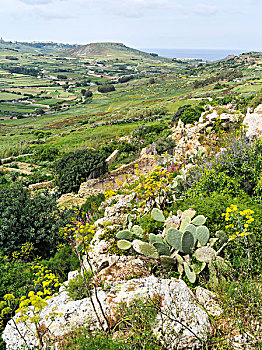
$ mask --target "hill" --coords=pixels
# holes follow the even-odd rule
[[[103,56],[122,58],[130,57],[135,58],[145,58],[162,60],[169,61],[169,59],[159,56],[154,53],[147,53],[127,46],[122,43],[104,42],[98,43],[92,43],[85,45],[81,45],[77,47],[68,49],[69,50],[64,51],[64,54],[72,56]]]

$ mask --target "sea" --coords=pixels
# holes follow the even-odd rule
[[[149,48],[140,50],[151,53],[156,53],[161,56],[170,58],[185,59],[201,59],[205,61],[214,61],[222,59],[226,57],[231,54],[238,55],[246,51],[242,50],[230,49],[176,49],[152,48]]]

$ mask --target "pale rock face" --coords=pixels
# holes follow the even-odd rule
[[[82,327],[88,324],[93,329],[98,328],[99,326],[95,313],[92,308],[90,299],[86,298],[82,300],[75,301],[71,300],[66,291],[65,290],[48,301],[48,306],[44,308],[40,315],[44,325],[52,324],[49,327],[50,333],[49,331],[46,337],[55,338],[67,333],[76,328]],[[23,345],[24,343],[14,326],[12,321],[9,321],[4,331],[3,338],[7,346],[7,350],[20,350],[24,349]],[[30,349],[37,349],[37,340],[33,333],[22,323],[17,323],[19,330],[24,336]],[[103,304],[107,295],[102,291],[98,292],[100,302]],[[53,308],[58,315],[52,323],[51,322],[49,316],[53,311]],[[99,311],[99,307],[97,302],[94,297],[93,299],[99,314],[102,320],[102,315]],[[35,331],[35,326],[31,323],[29,326]],[[13,318],[16,319],[19,317],[19,313]]]
[[[102,204],[100,208],[104,207],[105,209],[105,213],[104,218],[97,220],[96,225],[103,224],[107,222],[111,223],[112,224],[119,224],[125,221],[126,215],[127,213],[130,209],[130,203],[134,196],[135,195],[131,194],[129,195],[117,195],[111,198],[107,201],[103,203]],[[114,200],[116,202],[114,205],[110,206]]]
[[[223,313],[223,309],[222,309],[217,301],[216,295],[212,292],[205,289],[199,286],[196,289],[196,297],[198,301],[205,309],[210,315],[215,316],[219,316]]]
[[[246,137],[250,139],[257,138],[259,138],[262,134],[262,104],[255,109],[254,113],[252,113],[251,114],[250,109],[247,113],[245,118],[244,119],[243,123],[246,128]]]
[[[175,279],[159,279],[153,276],[150,276],[145,278],[133,279],[126,282],[115,283],[109,292],[98,289],[98,297],[106,315],[110,316],[111,321],[117,322],[119,315],[118,307],[122,302],[131,305],[134,300],[153,300],[157,296],[161,302],[160,307],[157,311],[157,316],[152,330],[159,336],[170,350],[195,349],[200,349],[211,330],[211,325],[207,314],[201,307],[197,305],[195,297],[184,281]],[[48,305],[42,312],[40,316],[44,324],[49,324],[47,319],[53,308],[58,315],[50,327],[50,337],[57,337],[62,336],[74,329],[87,325],[92,329],[100,327],[90,301],[89,298],[76,301],[71,300],[65,290],[59,294],[48,300]],[[10,321],[7,325],[3,334],[3,338],[7,345],[7,350],[19,350],[23,348],[23,341]],[[30,349],[34,349],[37,344],[37,341],[33,334],[23,325],[18,323],[19,330],[25,337],[30,345]],[[105,322],[95,297],[92,298],[100,318],[105,326]],[[19,317],[18,313],[15,318]]]
[[[119,150],[116,149],[106,160],[107,164],[110,165],[115,161],[119,154]]]

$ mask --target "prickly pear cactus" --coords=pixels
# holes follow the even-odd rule
[[[144,233],[143,230],[140,226],[136,225],[135,224],[132,228],[132,231],[137,237],[142,238],[144,237]]]
[[[160,235],[156,235],[151,233],[149,235],[149,241],[151,244],[158,243],[163,243],[162,237]]]
[[[206,217],[202,215],[200,215],[196,216],[192,221],[192,225],[193,224],[197,226],[200,226],[205,224],[206,220]]]
[[[212,261],[216,259],[216,252],[213,248],[206,246],[199,248],[195,251],[194,256],[198,261],[207,263]]]
[[[174,228],[170,228],[167,232],[166,238],[165,238],[168,244],[175,249],[181,251],[181,245],[182,233],[176,229]]]
[[[165,218],[162,211],[156,208],[154,208],[151,213],[152,220],[153,218],[156,221],[160,222],[164,222],[165,220]]]
[[[191,254],[193,253],[194,243],[194,237],[191,232],[187,231],[182,235],[181,244],[181,251],[185,254]]]
[[[133,240],[134,238],[134,234],[128,230],[122,230],[124,231],[119,231],[116,236],[119,240]]]
[[[184,267],[185,273],[190,283],[191,282],[192,284],[196,282],[196,275],[194,271],[190,269],[189,265],[185,262],[183,263]]]
[[[156,243],[153,244],[155,248],[156,248],[160,256],[170,256],[171,254],[169,247],[166,245],[165,244],[156,242]]]
[[[140,246],[140,250],[142,253],[144,255],[149,258],[156,259],[159,257],[158,251],[157,250],[153,245],[149,243],[145,243],[143,242]]]
[[[205,246],[208,243],[210,235],[209,229],[205,226],[198,226],[196,230],[196,233],[197,239],[201,245],[201,246]]]
[[[121,240],[117,242],[117,245],[119,249],[126,250],[130,249],[132,247],[132,243],[126,240]]]

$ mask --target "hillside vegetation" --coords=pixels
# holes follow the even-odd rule
[[[262,345],[261,318],[262,183],[262,54],[253,52],[215,62],[172,60],[141,52],[117,43],[100,43],[78,46],[51,44],[9,43],[1,42],[0,47],[0,302],[3,337],[0,349],[50,349],[55,345],[60,349],[138,349],[260,349]]]

